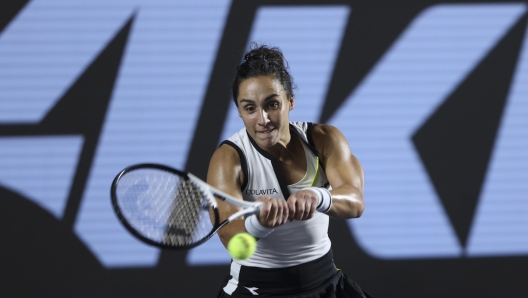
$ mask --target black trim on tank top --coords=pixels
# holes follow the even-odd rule
[[[311,146],[315,148],[315,144],[313,140],[312,134],[313,124],[312,122],[308,122],[307,125],[307,129],[306,134],[308,142]]]
[[[310,150],[314,155],[318,157],[319,156],[319,152],[318,151],[313,143],[313,139],[312,141],[310,141],[311,137],[311,127],[312,123],[310,122],[308,122],[308,128],[306,133],[307,139],[308,137],[308,142],[304,139],[300,132],[298,131],[296,127],[291,124],[290,125],[290,131],[293,131],[300,139]]]
[[[314,123],[310,122],[307,122],[308,127],[307,128],[306,134],[309,145],[314,148],[315,152],[317,152],[316,155],[317,156],[319,157],[319,164],[323,170],[325,170],[324,166],[321,161],[321,159],[319,156],[317,148],[316,150],[315,142],[314,144],[312,133],[313,135],[313,129]]]
[[[258,146],[254,140],[246,130],[246,132],[248,137],[250,141],[253,146],[261,155],[270,160],[277,179],[285,200],[289,199],[290,193],[290,192],[285,181],[281,172],[280,169],[278,162],[274,155],[264,150]]]
[[[249,174],[247,165],[247,161],[245,156],[241,149],[234,143],[232,141],[226,140],[219,145],[219,147],[224,144],[228,145],[232,147],[238,152],[240,159],[242,171],[244,176],[243,178],[243,182],[241,186],[241,191],[244,191],[247,186],[248,182],[248,176]]]

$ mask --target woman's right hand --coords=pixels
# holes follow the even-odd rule
[[[256,202],[263,202],[260,208],[260,212],[258,213],[258,217],[260,224],[264,226],[269,228],[273,228],[284,224],[288,221],[289,211],[287,202],[284,199],[272,198],[268,196],[262,196],[257,199]]]

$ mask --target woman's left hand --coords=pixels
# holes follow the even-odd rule
[[[314,191],[308,190],[301,190],[289,196],[287,201],[289,214],[288,219],[289,221],[298,220],[306,220],[311,219],[316,211],[317,205],[319,200],[317,195]]]

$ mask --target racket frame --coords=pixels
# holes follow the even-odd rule
[[[164,165],[151,163],[137,164],[127,167],[118,173],[114,179],[110,191],[112,206],[119,220],[128,231],[137,238],[146,243],[158,247],[176,250],[189,249],[197,246],[207,241],[223,227],[232,221],[240,217],[258,213],[263,202],[249,202],[243,201],[213,187],[191,173],[181,171]],[[198,186],[210,204],[212,209],[215,214],[215,220],[212,231],[200,240],[192,244],[179,246],[169,245],[152,240],[142,235],[130,224],[121,211],[118,203],[117,194],[117,186],[122,176],[132,171],[143,168],[156,169],[172,173],[190,181],[196,186]],[[221,223],[219,223],[219,219],[218,206],[215,198],[219,199],[233,205],[244,209],[233,214]]]

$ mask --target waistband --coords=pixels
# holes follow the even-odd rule
[[[283,293],[281,294],[300,293],[316,289],[334,276],[338,271],[335,266],[333,260],[333,254],[331,248],[325,255],[315,260],[302,264],[290,267],[280,268],[265,268],[241,266],[238,279],[238,286],[260,288],[259,293],[264,294]]]

